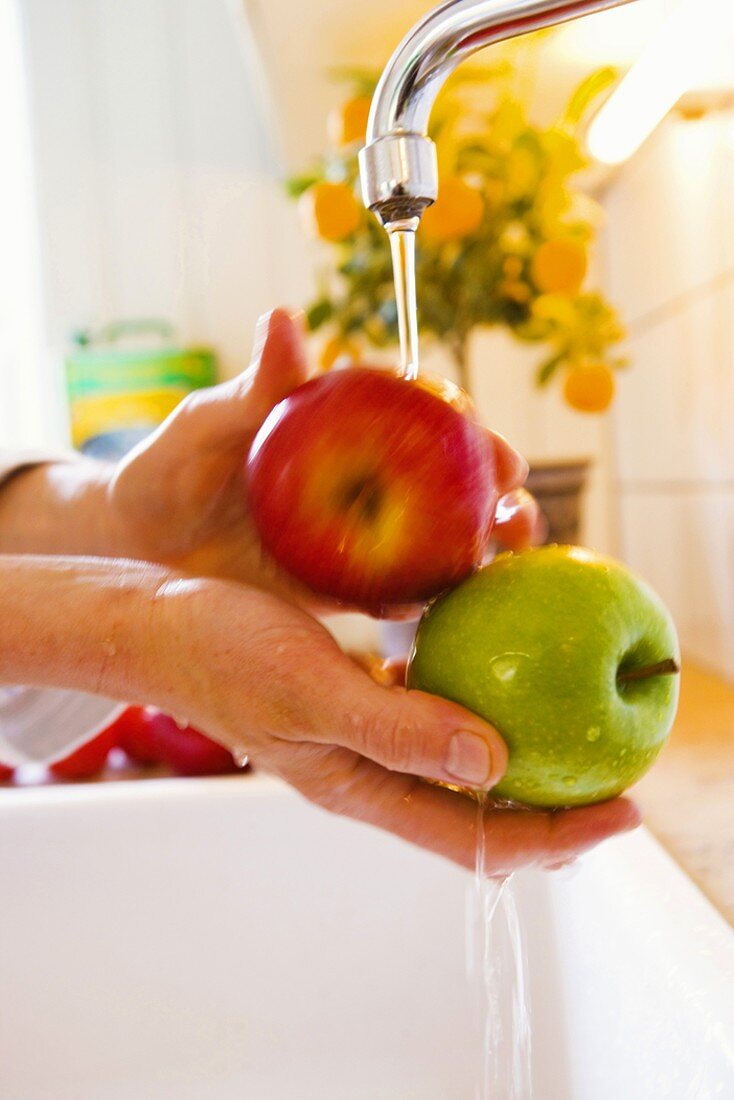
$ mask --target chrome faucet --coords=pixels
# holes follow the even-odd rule
[[[416,227],[424,209],[437,199],[438,179],[435,145],[427,135],[428,118],[439,90],[450,73],[468,56],[487,45],[627,3],[633,0],[448,0],[430,13],[405,36],[385,68],[373,98],[367,132],[367,144],[360,154],[360,171],[364,203],[385,226]]]

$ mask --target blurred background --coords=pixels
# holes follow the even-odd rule
[[[671,743],[636,791],[650,829],[724,915],[734,921],[734,12],[731,0],[645,0],[497,49],[462,69],[434,111],[441,171],[440,201],[425,216],[417,241],[422,362],[468,387],[484,422],[510,439],[531,461],[531,480],[552,520],[551,537],[585,543],[625,560],[652,583],[676,618],[684,656],[681,707]],[[75,448],[113,459],[156,426],[189,390],[246,368],[257,315],[277,304],[303,308],[314,371],[350,357],[394,361],[395,318],[386,240],[356,196],[355,163],[375,75],[430,0],[0,0],[0,448]],[[432,1074],[432,1054],[446,1055],[447,1082],[473,1060],[464,1032],[463,881],[384,838],[309,812],[257,773],[243,782],[259,806],[252,814],[235,780],[57,790],[44,768],[27,777],[0,767],[0,782],[33,788],[3,791],[8,1064],[27,1043],[21,1071],[44,1079],[36,1095],[79,1098],[67,1052],[83,1050],[89,1096],[150,1095],[150,1081],[174,1081],[156,1096],[244,1095],[213,1085],[246,1056],[294,1077],[267,1096],[321,1096],[341,1055],[334,1095],[376,1098],[396,1067],[408,1068],[391,1096],[458,1096]],[[520,907],[530,933],[531,972],[546,987],[547,1022],[536,1030],[558,1098],[681,1096],[675,1050],[716,1070],[707,1045],[725,1035],[712,1008],[731,1005],[721,941],[706,938],[704,913],[665,880],[645,845],[612,854],[595,877],[529,894]],[[190,776],[237,770],[228,754],[169,717],[130,711],[55,772],[53,781],[169,774]],[[571,1093],[556,1033],[568,1015],[588,1056],[572,1068],[599,1063],[592,1085]],[[348,649],[375,652],[385,645],[384,628],[353,615],[333,626]],[[690,958],[707,957],[700,986],[685,984]],[[560,922],[568,931],[560,963],[548,943]],[[559,975],[568,974],[570,995],[558,1001]],[[129,1071],[132,1092],[113,1091]]]
[[[163,415],[188,387],[245,367],[255,318],[276,302],[305,307],[319,298],[325,269],[338,267],[338,246],[313,239],[284,186],[284,178],[308,172],[323,154],[340,156],[333,113],[364,88],[426,4],[377,0],[368,6],[328,0],[301,5],[285,0],[3,0],[0,4],[0,136],[5,153],[0,210],[3,256],[0,272],[0,439],[12,446],[65,446],[70,432],[69,395],[81,403],[79,435],[95,434],[84,399],[109,385],[110,352],[162,348],[169,366],[154,362],[149,386],[169,394],[148,404],[145,416]],[[721,35],[685,33],[687,64],[681,64],[679,40],[632,88],[632,112],[648,130],[639,149],[616,149],[614,131],[599,138],[616,165],[593,160],[571,178],[575,206],[588,198],[580,240],[588,270],[583,286],[602,293],[627,333],[612,353],[630,364],[614,373],[617,393],[606,413],[579,413],[564,400],[562,372],[541,390],[534,379],[544,348],[517,339],[511,323],[472,326],[466,350],[471,389],[485,419],[539,465],[589,458],[581,539],[624,558],[649,578],[672,608],[689,658],[728,679],[734,678],[734,287],[732,43],[720,3]],[[614,67],[592,97],[574,137],[584,149],[589,123],[629,68],[657,42],[676,4],[641,0],[627,8],[577,22],[503,55],[511,69],[512,95],[540,131],[556,128],[575,88],[599,67]],[[432,369],[453,370],[448,344],[426,332],[426,354]],[[328,324],[314,339],[315,363],[330,332]],[[119,376],[134,389],[140,380],[126,365]],[[363,331],[354,333],[366,355],[370,344]]]

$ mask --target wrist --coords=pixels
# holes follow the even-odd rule
[[[211,670],[217,667],[218,608],[223,593],[226,602],[228,584],[214,579],[166,574],[157,586],[145,624],[146,640],[155,661],[155,671],[151,677],[151,695],[146,701],[186,723],[215,732],[211,725],[216,693]]]
[[[109,501],[109,488],[114,468],[106,463],[84,458],[36,464],[19,471],[0,489],[0,553],[13,554],[120,556],[118,533],[115,529]]]
[[[163,689],[161,655],[166,639],[157,627],[156,594],[171,576],[163,569],[138,563],[80,558],[60,558],[25,556],[0,556],[0,618],[4,625],[0,637],[0,683],[20,683],[33,686],[66,688],[107,696],[127,702],[154,702]]]

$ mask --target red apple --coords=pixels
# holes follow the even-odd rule
[[[0,782],[6,782],[12,779],[15,769],[0,763]]]
[[[263,544],[285,570],[316,592],[376,613],[391,605],[421,602],[458,583],[480,564],[487,547],[497,502],[493,449],[488,435],[476,422],[453,405],[453,389],[445,391],[448,401],[430,386],[403,379],[392,372],[354,366],[307,381],[275,407],[259,431],[250,452],[247,469],[250,506]]]
[[[151,713],[147,708],[135,706],[126,709],[110,727],[115,737],[115,744],[124,750],[130,760],[143,766],[151,766],[160,762],[160,753],[157,746]]]
[[[159,759],[179,775],[188,776],[201,776],[231,773],[241,771],[229,751],[192,727],[188,726],[180,727],[174,719],[160,712],[148,711]]]
[[[94,778],[104,769],[109,753],[115,744],[115,738],[112,727],[108,727],[65,758],[52,764],[49,770],[58,778],[69,780],[80,780]]]

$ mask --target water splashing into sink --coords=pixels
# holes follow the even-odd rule
[[[479,1076],[474,1100],[531,1100],[532,1088],[530,1009],[526,973],[526,951],[516,904],[512,875],[490,878],[487,873],[486,831],[485,820],[487,801],[485,797],[478,802],[476,865],[474,888],[470,903],[468,966],[470,979],[474,983],[478,1040],[481,1052]]]

